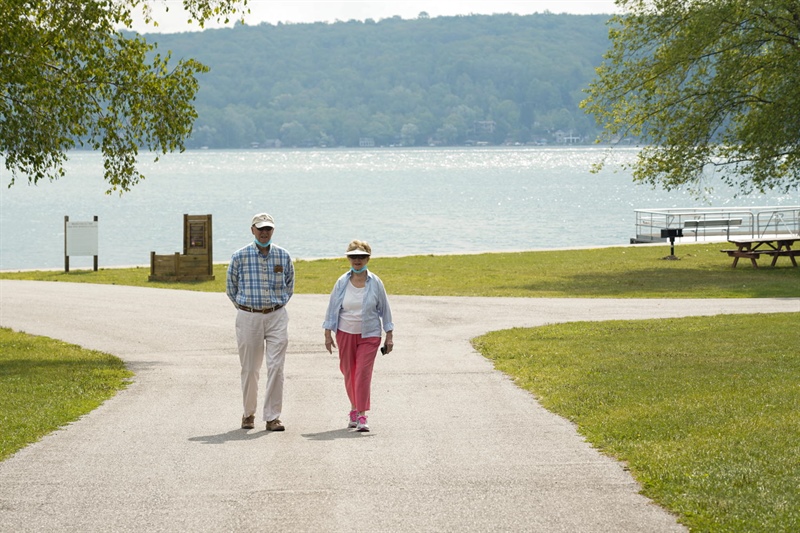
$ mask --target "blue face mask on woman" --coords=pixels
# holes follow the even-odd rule
[[[368,268],[368,266],[366,265],[360,269],[357,270],[352,267],[352,265],[350,269],[352,273],[361,273],[367,270]]]

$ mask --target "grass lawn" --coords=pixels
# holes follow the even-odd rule
[[[78,346],[47,338],[14,332],[6,328],[0,328],[0,460],[4,459],[28,444],[36,441],[60,427],[73,421],[92,410],[126,386],[127,380],[133,375],[118,358],[101,352],[82,349]]]
[[[643,488],[643,493],[680,517],[680,521],[695,531],[771,532],[800,530],[800,355],[799,314],[729,315],[661,320],[581,322],[493,332],[472,340],[476,348],[537,398],[544,407],[574,422],[587,440],[605,453],[624,461]]]
[[[669,252],[669,246],[639,246],[531,252],[466,255],[416,256],[397,258],[374,257],[369,268],[382,278],[391,294],[442,296],[505,296],[522,297],[705,298],[800,297],[800,268],[793,268],[785,257],[774,267],[754,268],[747,261],[731,269],[732,260],[720,252],[721,242],[676,246],[676,254],[681,260],[662,260]],[[113,284],[184,289],[224,293],[227,264],[213,267],[216,279],[212,281],[174,284],[148,281],[149,267],[74,271],[0,272],[0,279],[26,279]],[[349,267],[345,258],[296,262],[296,293],[328,294],[336,278]]]
[[[626,462],[648,496],[678,516],[681,522],[698,531],[799,531],[800,525],[800,371],[800,300],[797,313],[568,324],[494,332],[474,340],[477,349],[538,398],[545,407],[575,422],[583,435],[602,451]],[[644,246],[555,251],[372,259],[369,267],[385,281],[390,294],[420,295],[617,298],[725,298],[800,297],[800,270],[779,261],[777,268],[753,268],[746,262],[733,270],[719,243],[675,246],[679,261],[663,260],[669,246]],[[3,446],[0,459],[97,406],[82,399],[93,387],[73,384],[70,374],[84,366],[85,357],[59,350],[54,360],[48,359],[59,342],[2,331],[3,353],[0,365],[0,402]],[[192,283],[148,282],[149,268],[105,269],[98,271],[0,273],[0,278],[114,284],[224,292],[226,265],[215,265],[215,281]],[[343,259],[296,262],[296,293],[327,294],[348,263]],[[31,412],[11,413],[28,405],[34,381],[50,366],[68,370],[52,373],[57,382],[39,391],[45,404],[66,398],[77,406],[59,406],[34,432],[22,427],[35,419]],[[85,364],[100,369],[107,397],[124,384],[125,374],[118,376],[109,369],[115,366],[99,358]],[[7,344],[30,347],[6,361]],[[17,383],[27,383],[31,391],[11,394]],[[77,394],[49,394],[66,389]],[[72,414],[62,418],[60,411],[68,409]]]

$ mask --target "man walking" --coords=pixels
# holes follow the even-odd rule
[[[226,293],[238,310],[236,320],[236,333],[241,366],[241,382],[243,397],[243,413],[241,427],[245,429],[253,429],[257,404],[259,376],[266,351],[267,379],[262,418],[266,423],[266,431],[285,431],[280,418],[282,408],[285,356],[288,344],[288,316],[285,306],[293,295],[294,285],[294,269],[290,255],[286,250],[272,243],[275,226],[273,216],[262,212],[253,217],[251,226],[254,242],[236,251],[232,256],[227,273]]]

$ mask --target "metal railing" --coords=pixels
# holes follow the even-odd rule
[[[768,236],[800,235],[800,206],[733,208],[686,208],[664,209],[635,209],[636,237],[630,240],[631,244],[638,243],[661,242],[666,241],[661,236],[661,229],[683,228],[683,241],[722,240],[737,236],[756,238]]]

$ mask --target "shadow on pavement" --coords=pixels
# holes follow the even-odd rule
[[[361,438],[373,436],[373,433],[365,432],[358,432],[351,429],[343,428],[340,429],[317,433],[311,433],[301,434],[305,438],[311,440],[329,441],[338,439],[349,438]]]
[[[236,429],[221,434],[202,436],[192,437],[187,440],[194,442],[199,442],[207,444],[222,444],[229,441],[245,441],[265,437],[269,432],[262,430],[252,430]]]

